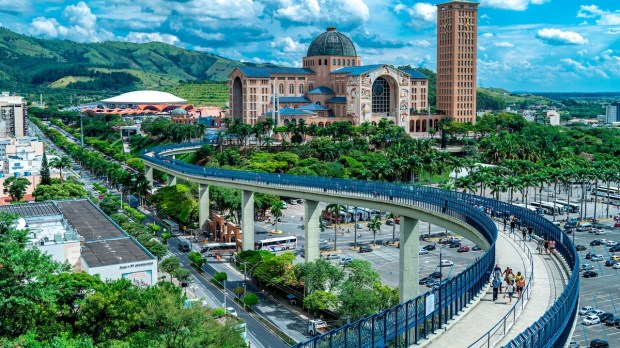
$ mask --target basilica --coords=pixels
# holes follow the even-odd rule
[[[250,124],[269,117],[273,118],[280,126],[303,119],[306,125],[315,124],[320,127],[325,127],[335,122],[346,121],[356,125],[366,122],[377,124],[382,117],[406,129],[408,133],[426,132],[429,120],[433,126],[441,116],[427,116],[428,102],[428,77],[415,70],[400,70],[386,64],[362,65],[362,58],[358,56],[353,42],[345,35],[339,32],[333,27],[329,27],[326,31],[314,39],[309,46],[306,56],[302,58],[302,68],[280,67],[239,67],[234,69],[229,76],[230,100],[230,116]]]

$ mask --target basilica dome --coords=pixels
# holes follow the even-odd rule
[[[308,57],[313,56],[349,56],[356,57],[356,50],[351,40],[346,36],[336,31],[336,27],[329,27],[326,32],[321,34],[313,40],[308,49],[307,54]]]

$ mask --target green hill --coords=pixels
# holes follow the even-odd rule
[[[0,26],[0,85],[3,89],[18,93],[30,100],[38,100],[41,92],[48,104],[67,104],[70,95],[79,96],[82,101],[96,100],[122,92],[138,89],[167,89],[185,82],[225,81],[232,68],[239,66],[255,66],[255,64],[239,62],[208,53],[197,52],[158,42],[139,44],[124,42],[78,43],[66,40],[49,40],[35,38],[13,32]]]

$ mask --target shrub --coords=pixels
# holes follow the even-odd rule
[[[258,304],[259,300],[257,295],[253,293],[249,292],[243,297],[243,301],[246,306],[250,307],[255,305]]]

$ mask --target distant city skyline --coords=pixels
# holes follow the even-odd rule
[[[443,1],[373,0],[181,0],[174,1],[152,0],[141,2],[125,0],[98,0],[74,1],[52,0],[0,0],[0,24],[12,30],[41,38],[68,39],[80,42],[96,42],[110,40],[137,42],[159,41],[194,50],[210,52],[232,59],[261,63],[266,62],[287,66],[300,66],[299,57],[304,55],[311,40],[331,24],[349,36],[356,45],[364,64],[385,63],[400,65],[424,66],[436,71],[436,4]],[[564,92],[620,92],[620,3],[616,0],[481,0],[479,10],[478,63],[478,86],[503,88],[514,91]]]

